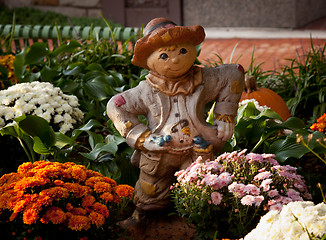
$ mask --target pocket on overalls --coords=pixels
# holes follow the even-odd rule
[[[140,170],[149,175],[154,175],[158,172],[157,171],[161,158],[161,153],[151,152],[143,153],[142,151],[139,166]]]

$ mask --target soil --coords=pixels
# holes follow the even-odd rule
[[[126,236],[118,239],[120,240],[176,240],[194,240],[196,231],[194,227],[188,224],[186,219],[175,215],[170,216],[164,215],[154,215],[149,217],[145,220],[138,222],[133,218],[131,217],[118,224],[126,230]]]

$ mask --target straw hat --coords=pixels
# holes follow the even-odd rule
[[[155,18],[148,23],[144,29],[144,36],[137,41],[134,50],[134,55],[131,61],[134,65],[144,68],[148,69],[147,63],[147,59],[151,53],[160,48],[166,46],[182,43],[189,43],[194,45],[198,45],[203,41],[205,37],[205,33],[203,27],[198,25],[188,26],[178,26],[170,20],[165,18]]]

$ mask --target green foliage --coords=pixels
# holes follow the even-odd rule
[[[33,162],[42,159],[47,159],[52,161],[65,162],[72,161],[78,164],[82,164],[93,170],[118,181],[122,180],[126,184],[134,185],[137,179],[137,170],[127,164],[128,157],[131,153],[129,147],[125,144],[125,140],[113,130],[105,127],[99,122],[93,119],[89,121],[83,126],[74,130],[69,136],[59,132],[54,132],[52,128],[46,120],[40,117],[32,115],[17,117],[14,123],[8,124],[4,127],[0,129],[1,136],[8,135],[17,138],[25,152],[30,162]],[[122,177],[122,172],[125,168],[129,169],[128,176]],[[115,134],[106,134],[112,132]]]
[[[43,81],[50,82],[54,85],[61,88],[66,94],[74,95],[78,97],[81,110],[86,113],[85,120],[93,118],[103,121],[107,121],[107,116],[103,114],[108,100],[111,96],[135,86],[144,78],[146,72],[131,64],[132,50],[129,45],[129,41],[123,42],[121,46],[116,42],[111,42],[104,39],[100,40],[92,39],[88,42],[80,42],[73,40],[63,43],[57,48],[52,51],[49,51],[45,42],[38,42],[26,48],[16,56],[14,63],[15,68],[14,72],[20,82]]]
[[[249,102],[239,107],[237,116],[235,122],[235,128],[234,135],[231,139],[227,141],[222,151],[222,152],[246,149],[251,152],[264,153],[276,153],[276,151],[272,151],[271,144],[278,139],[283,137],[282,131],[287,130],[296,130],[305,127],[305,125],[300,119],[293,117],[284,122],[279,121],[281,120],[278,114],[273,111],[269,109],[265,109],[261,111],[258,110],[253,102]]]
[[[76,17],[69,17],[62,14],[50,11],[44,12],[40,10],[32,8],[25,7],[19,8],[14,8],[10,9],[6,7],[1,7],[0,12],[0,24],[12,24],[11,20],[14,13],[16,14],[16,24],[27,25],[53,25],[55,24],[63,26],[65,25],[84,26],[91,26],[89,25],[105,27],[106,23],[100,18]],[[116,27],[121,26],[111,21],[110,22],[111,26]]]
[[[37,153],[42,154],[48,154],[53,152],[53,148],[55,141],[55,137],[54,132],[52,128],[46,120],[40,117],[31,115],[27,116],[24,115],[20,117],[13,120],[16,120],[12,124],[8,124],[4,127],[0,129],[0,135],[9,135],[17,138],[25,152],[30,162],[33,162],[40,159],[37,157]]]
[[[106,108],[107,101],[115,94],[136,86],[144,77],[147,72],[131,64],[131,60],[133,53],[133,48],[130,41],[133,35],[126,42],[116,42],[115,37],[116,30],[111,28],[111,40],[92,38],[88,41],[80,42],[75,40],[63,41],[59,35],[60,46],[50,50],[45,42],[37,42],[16,54],[14,64],[14,73],[20,82],[30,82],[34,81],[49,82],[60,88],[67,94],[77,96],[81,110],[85,113],[83,126],[76,126],[75,130],[66,134],[55,132],[55,142],[52,146],[44,145],[45,141],[36,134],[24,134],[24,139],[20,141],[30,161],[41,159],[47,159],[60,162],[71,161],[84,165],[116,180],[134,186],[138,176],[138,169],[132,166],[129,160],[133,150],[127,145],[107,117]],[[14,129],[20,133],[22,129],[17,125]],[[17,137],[13,131],[7,135]],[[123,175],[122,172],[129,172]]]
[[[288,59],[290,64],[282,66],[281,72],[273,74],[262,80],[258,80],[260,85],[271,89],[279,94],[286,102],[291,112],[292,116],[296,116],[304,120],[305,122],[310,121],[314,122],[321,115],[325,113],[326,107],[325,101],[326,93],[326,44],[317,47],[313,45],[313,41],[311,39],[311,51],[303,52],[301,56],[300,55],[293,59]]]

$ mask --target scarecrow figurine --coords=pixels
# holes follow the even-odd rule
[[[236,64],[224,65],[212,68],[202,68],[193,65],[197,56],[196,46],[204,41],[205,35],[204,28],[198,25],[192,26],[179,26],[165,18],[155,18],[148,23],[144,30],[144,36],[137,41],[134,49],[133,64],[149,70],[146,80],[142,81],[138,86],[121,93],[111,98],[107,106],[107,113],[117,129],[126,140],[127,144],[136,150],[130,161],[140,168],[140,175],[135,187],[135,193],[134,202],[136,206],[136,212],[140,213],[163,209],[167,207],[170,201],[170,187],[173,183],[175,172],[188,166],[200,156],[204,159],[212,159],[234,132],[234,119],[237,114],[238,105],[244,86],[244,70],[241,65]],[[212,101],[216,102],[214,111],[215,121],[212,126],[205,121],[205,106]],[[145,115],[148,124],[144,124],[139,120],[138,115]]]

